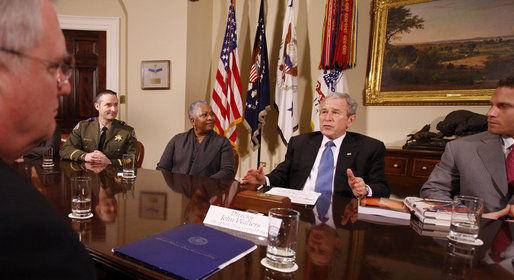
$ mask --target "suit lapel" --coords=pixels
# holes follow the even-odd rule
[[[503,148],[501,142],[500,136],[493,136],[482,139],[482,143],[477,147],[477,152],[482,162],[491,176],[495,186],[499,187],[498,191],[506,197],[507,196],[508,188],[506,172],[504,160],[505,156],[503,152]]]
[[[347,134],[344,139],[340,148],[338,157],[337,166],[336,176],[344,175],[345,179],[346,177],[346,169],[350,167],[354,157],[355,157],[357,152],[356,148],[356,144],[354,140],[351,135],[347,133]]]

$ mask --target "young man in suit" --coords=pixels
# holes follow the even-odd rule
[[[60,96],[68,95],[70,90],[68,80],[72,71],[72,61],[66,53],[65,41],[53,7],[49,0],[0,0],[0,107],[0,212],[0,254],[2,279],[96,279],[93,263],[68,222],[38,190],[12,168],[8,165],[27,152],[33,147],[51,137],[56,127],[55,118],[57,112]]]
[[[449,142],[446,147],[441,159],[432,172],[428,180],[423,186],[420,193],[421,197],[450,200],[458,194],[480,197],[484,199],[484,216],[490,218],[499,218],[510,214],[510,218],[514,217],[514,201],[513,190],[508,188],[514,188],[513,183],[514,178],[510,177],[510,182],[507,174],[509,168],[506,164],[506,159],[513,156],[512,150],[514,131],[514,76],[499,81],[499,85],[491,97],[491,107],[487,113],[488,121],[488,131],[465,137]],[[510,171],[512,175],[514,166],[510,165]]]
[[[108,90],[103,90],[97,94],[94,105],[99,114],[97,118],[93,117],[79,122],[72,132],[60,151],[60,158],[77,161],[83,161],[103,165],[112,163],[121,165],[121,159],[123,154],[130,153],[137,155],[138,148],[134,129],[123,122],[116,119],[118,111],[118,100],[117,95],[114,91]]]
[[[383,143],[375,139],[360,134],[346,131],[355,121],[356,117],[357,103],[349,94],[335,93],[328,96],[322,101],[320,115],[320,131],[300,135],[291,138],[288,147],[285,160],[281,163],[268,175],[264,175],[262,166],[257,169],[249,169],[242,180],[243,184],[265,185],[315,191],[353,197],[389,197],[390,193],[387,180],[384,174],[384,165],[385,147]],[[319,170],[328,168],[319,168],[324,165],[323,154],[326,148],[331,150],[330,171],[335,173],[320,175]],[[327,180],[320,184],[318,179],[327,175]],[[328,189],[320,190],[321,185],[327,186]],[[330,141],[334,144],[326,146]]]

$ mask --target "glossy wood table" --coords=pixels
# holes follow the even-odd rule
[[[373,223],[360,220],[356,211],[356,200],[334,196],[331,211],[332,217],[327,224],[316,224],[313,208],[296,207],[301,213],[297,253],[298,270],[293,273],[279,273],[260,266],[260,261],[266,254],[266,246],[259,246],[254,252],[215,274],[209,279],[457,279],[514,279],[514,270],[512,266],[512,258],[495,256],[498,246],[493,244],[498,233],[507,228],[505,236],[514,241],[514,223],[486,220],[482,221],[480,236],[485,244],[479,247],[456,247],[445,239],[419,235],[410,225],[393,225]],[[91,255],[99,269],[99,277],[110,279],[117,277],[140,279],[174,279],[172,277],[115,255],[110,251],[114,248],[187,222],[201,223],[210,204],[230,207],[240,186],[231,182],[144,169],[137,169],[137,179],[127,182],[117,175],[122,171],[110,166],[103,170],[67,161],[58,161],[52,169],[40,168],[41,161],[20,163],[15,166],[22,174],[31,179],[34,184],[68,220]],[[91,176],[93,186],[93,218],[86,220],[72,220],[67,217],[70,212],[70,178],[77,176]],[[512,255],[514,246],[511,242],[507,250]]]

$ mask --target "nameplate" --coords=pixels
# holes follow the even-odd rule
[[[211,225],[217,227],[225,228],[268,238],[268,217],[260,214],[256,214],[232,209],[211,205],[203,222],[206,225]]]

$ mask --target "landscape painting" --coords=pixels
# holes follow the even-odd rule
[[[367,97],[374,98],[371,102],[408,103],[428,102],[433,103],[476,103],[487,102],[499,79],[514,74],[514,22],[511,18],[514,14],[514,0],[487,0],[390,1],[386,0],[382,5],[374,19],[375,36],[369,78],[376,79],[373,89],[373,82],[368,84]]]

